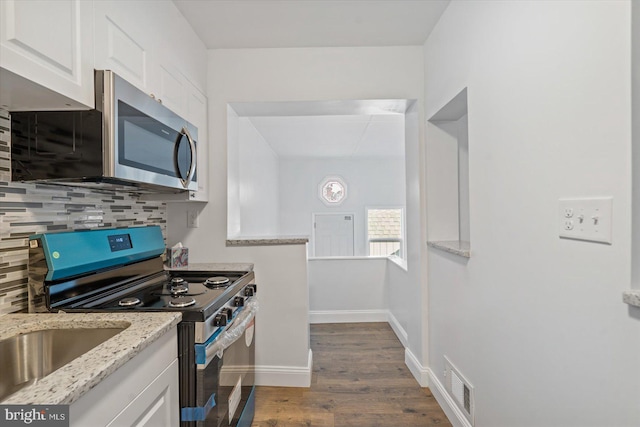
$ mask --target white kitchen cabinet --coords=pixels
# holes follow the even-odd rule
[[[181,116],[186,116],[188,111],[189,78],[181,68],[190,69],[194,68],[190,61],[199,65],[200,58],[181,60],[181,52],[186,47],[174,45],[173,39],[186,30],[184,26],[178,27],[165,22],[174,13],[179,13],[171,2],[159,2],[155,3],[134,1],[126,3],[126,8],[121,1],[102,0],[95,2],[94,13],[95,43],[95,68],[112,70]],[[205,55],[206,51],[202,49],[201,55]],[[189,27],[186,31],[192,31]]]
[[[181,116],[185,116],[187,100],[184,77],[171,62],[173,56],[167,45],[173,29],[162,27],[163,9],[173,7],[169,4],[161,3],[154,4],[147,2],[128,2],[124,8],[122,1],[96,1],[94,11],[95,45],[95,69],[110,69]]]
[[[179,425],[178,372],[177,345],[177,332],[175,327],[113,373],[76,401],[70,405],[70,422],[73,427],[128,426],[170,427]]]
[[[103,1],[95,1],[94,12],[95,62],[95,69],[112,70],[129,82],[145,92],[152,93],[150,85],[152,80],[150,74],[153,70],[153,52],[154,34],[148,29],[153,28],[153,15],[145,10],[140,2],[130,2],[124,7],[121,1]]]
[[[187,93],[186,80],[182,73],[177,68],[166,61],[157,64],[157,75],[156,90],[158,99],[167,107],[188,120],[187,115]]]
[[[86,109],[94,107],[94,69],[110,69],[198,127],[199,163],[198,168],[199,190],[195,192],[169,196],[181,200],[207,201],[207,101],[203,93],[206,77],[206,48],[172,2],[163,2],[104,0],[0,0],[0,107],[9,111],[38,110]]]
[[[0,101],[4,108],[11,109],[32,105],[36,108],[77,109],[94,108],[93,37],[92,22],[93,2],[80,0],[1,0],[0,5],[0,75],[2,90]]]
[[[175,398],[178,394],[177,371],[178,373],[178,360],[176,359],[119,414],[107,425],[112,426],[146,426],[150,427],[171,426],[177,425],[178,406]]]
[[[198,129],[198,160],[197,167],[198,191],[189,195],[189,200],[204,202],[208,202],[208,142],[208,128],[207,123],[208,119],[207,98],[192,84],[188,82],[189,89],[187,102],[188,118]]]

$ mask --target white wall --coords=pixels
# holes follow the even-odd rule
[[[282,191],[279,168],[279,160],[277,155],[256,129],[248,118],[242,116],[239,120],[238,142],[238,153],[240,214],[240,236],[273,236],[279,234],[279,199]]]
[[[310,312],[332,312],[353,313],[353,319],[358,318],[358,311],[383,313],[388,309],[386,301],[385,286],[385,274],[388,262],[386,258],[352,259],[345,258],[341,259],[318,259],[310,260],[308,265],[309,281]],[[370,320],[365,312],[359,320]],[[335,321],[342,320],[336,316]],[[386,320],[386,313],[383,318]]]
[[[227,220],[227,236],[241,236],[241,214],[240,191],[240,151],[239,136],[240,120],[238,115],[232,107],[228,105],[227,112]]]
[[[186,211],[194,205],[173,203],[168,206],[168,244],[181,240],[190,248],[190,261],[195,262],[238,261],[255,263],[261,306],[257,331],[257,369],[289,372],[288,367],[308,367],[309,332],[308,320],[309,302],[306,260],[306,249],[303,245],[231,248],[225,246],[227,227],[227,108],[228,102],[364,99],[417,99],[422,97],[424,73],[421,47],[385,47],[378,48],[247,49],[210,50],[208,60],[209,137],[210,144],[209,165],[210,202],[201,208],[199,229],[186,229]],[[418,187],[420,183],[418,176],[411,175],[408,188]],[[420,230],[409,229],[410,236],[420,236]],[[421,343],[421,334],[417,333],[412,338]]]
[[[640,5],[637,1],[632,3],[632,116],[633,164],[633,205],[632,209],[633,215],[633,236],[632,240],[633,248],[632,271],[632,286],[636,289],[640,289]],[[640,310],[638,310],[638,315],[640,315]]]
[[[468,127],[468,116],[466,115],[461,118],[457,121],[458,129],[457,141],[458,149],[458,163],[457,167],[458,175],[458,206],[459,240],[470,242],[469,217],[469,172],[468,174],[469,164]]]
[[[367,231],[366,214],[366,207],[403,207],[405,203],[405,167],[403,158],[369,159],[336,158],[316,159],[298,159],[282,158],[280,162],[280,187],[282,191],[280,198],[280,232],[285,235],[303,235],[312,236],[312,214],[317,213],[354,213],[354,256],[367,256],[366,235]],[[318,186],[325,177],[330,175],[342,177],[347,185],[347,198],[338,206],[327,206],[318,198]],[[313,241],[310,241],[309,255],[314,257]],[[398,138],[405,138],[402,133]]]
[[[630,100],[630,3],[625,1],[555,2],[452,2],[425,44],[425,113],[428,118],[463,88],[468,86],[468,105],[471,257],[467,263],[436,249],[429,249],[429,357],[433,390],[443,382],[443,355],[448,357],[476,388],[476,427],[603,426],[629,427],[640,425],[640,370],[640,315],[621,302],[621,294],[630,284],[631,105]],[[605,245],[557,238],[558,198],[613,195],[613,245]]]
[[[459,214],[460,210],[459,199],[459,177],[457,172],[459,166],[458,143],[458,121],[451,121],[435,123],[427,121],[426,126],[426,133],[429,137],[426,152],[428,166],[426,172],[426,191],[429,202],[427,206],[429,241],[451,241],[460,240]]]
[[[406,195],[407,257],[406,269],[392,261],[388,261],[385,279],[388,305],[392,325],[399,337],[406,335],[407,339],[402,341],[406,344],[406,351],[417,364],[409,365],[420,384],[427,386],[420,373],[428,367],[427,339],[428,335],[426,277],[426,206],[424,196],[425,171],[423,162],[424,156],[424,145],[421,141],[421,118],[424,114],[417,104],[412,104],[405,115],[405,149]]]
[[[279,161],[278,156],[246,117],[240,117],[232,108],[228,106],[227,129],[228,140],[227,185],[227,215],[228,219],[227,228],[227,236],[232,237],[240,237],[273,236],[278,235],[279,219],[278,211],[280,190],[279,185]]]

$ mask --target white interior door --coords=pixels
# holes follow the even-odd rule
[[[314,214],[314,257],[354,256],[354,214],[342,214]]]

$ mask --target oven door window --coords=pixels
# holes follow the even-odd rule
[[[255,383],[255,354],[254,321],[243,335],[230,346],[224,350],[222,359],[215,357],[204,370],[197,370],[197,406],[204,406],[211,395],[215,393],[215,406],[208,415],[203,426],[237,426]]]
[[[140,169],[173,177],[180,176],[179,170],[187,175],[191,158],[191,154],[188,141],[183,141],[184,135],[123,102],[118,100],[118,142],[119,154],[118,163]]]

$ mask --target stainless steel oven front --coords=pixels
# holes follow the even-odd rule
[[[181,402],[181,418],[183,426],[197,426],[216,427],[225,426],[250,427],[255,409],[254,393],[255,385],[255,317],[258,307],[255,295],[255,284],[246,286],[242,294],[234,297],[219,311],[213,319],[208,319],[205,323],[221,325],[206,340],[198,339],[200,325],[196,324],[194,329],[182,332],[183,338],[194,338],[187,345],[194,345],[194,361],[181,368],[185,370],[183,379],[188,378],[184,386],[190,389],[184,393],[189,402]],[[183,323],[183,329],[193,324]]]

